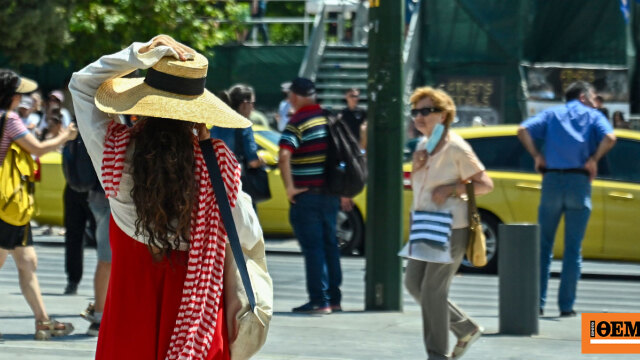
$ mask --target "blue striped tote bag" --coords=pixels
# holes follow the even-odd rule
[[[411,225],[409,237],[409,241],[398,254],[401,257],[423,261],[441,263],[453,263],[450,252],[450,239],[453,220],[451,212],[429,211],[414,210],[411,215]]]

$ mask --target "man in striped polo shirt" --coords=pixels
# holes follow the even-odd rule
[[[341,311],[341,293],[339,288],[342,281],[339,251],[336,234],[336,220],[340,199],[336,196],[328,195],[325,189],[325,162],[328,143],[327,121],[322,109],[315,101],[315,86],[311,80],[304,78],[295,78],[291,84],[288,99],[295,112],[290,118],[279,143],[279,166],[290,205],[290,221],[301,247],[305,259],[306,279],[309,302],[292,310],[293,312],[323,314],[327,314],[333,311]]]

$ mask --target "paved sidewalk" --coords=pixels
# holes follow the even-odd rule
[[[352,359],[357,360],[384,359],[426,359],[422,342],[420,309],[404,291],[403,312],[364,312],[364,259],[348,257],[342,260],[344,276],[343,305],[345,312],[323,316],[294,315],[289,310],[305,301],[303,261],[298,254],[282,255],[270,253],[268,259],[275,286],[275,313],[267,343],[256,359],[273,360],[305,359],[316,360]],[[93,359],[97,339],[83,335],[89,325],[77,315],[92,298],[92,276],[95,265],[95,252],[92,248],[85,251],[85,274],[77,296],[60,296],[65,284],[62,247],[36,245],[39,259],[39,277],[46,305],[51,315],[60,320],[73,322],[76,332],[71,336],[46,342],[33,341],[33,323],[32,316],[19,291],[15,266],[10,258],[0,272],[0,331],[4,333],[5,342],[0,344],[0,360],[19,359],[37,360]],[[557,319],[557,307],[549,303],[546,316],[539,320],[540,334],[533,336],[508,336],[498,334],[498,311],[497,276],[464,274],[455,278],[451,290],[451,298],[486,328],[486,333],[471,348],[463,359],[511,360],[566,359],[639,359],[640,355],[581,355],[580,350],[580,317]],[[587,312],[640,312],[640,282],[621,281],[585,280],[580,282],[577,310]],[[557,293],[557,280],[551,279],[549,295]]]

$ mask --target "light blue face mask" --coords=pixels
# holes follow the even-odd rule
[[[440,141],[444,132],[445,126],[440,123],[439,123],[435,125],[435,126],[430,137],[429,137],[425,146],[425,148],[428,154],[431,154]]]

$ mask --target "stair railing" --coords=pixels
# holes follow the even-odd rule
[[[362,46],[366,46],[368,42],[368,32],[369,28],[368,21],[368,6],[365,5],[366,2],[360,2],[356,11],[356,16],[355,23],[353,27],[353,41],[354,45]]]
[[[404,111],[405,119],[409,119],[410,109],[409,99],[412,92],[416,73],[418,69],[418,55],[420,46],[420,34],[419,27],[421,16],[422,1],[418,1],[418,2],[411,18],[409,28],[405,40],[403,50],[403,77],[404,91],[403,89],[405,107]]]
[[[312,32],[309,42],[305,51],[305,53],[298,75],[315,81],[318,68],[326,44],[325,29],[325,6],[324,4],[322,10],[315,15]]]

